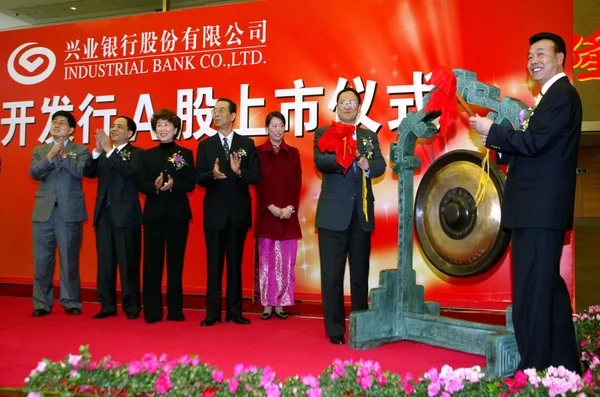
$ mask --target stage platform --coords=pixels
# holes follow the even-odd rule
[[[212,327],[200,327],[199,323],[205,316],[204,310],[185,310],[186,321],[146,324],[143,319],[128,320],[122,312],[115,317],[95,321],[92,316],[99,311],[99,304],[84,302],[82,316],[67,316],[57,302],[51,314],[42,318],[31,318],[32,304],[29,298],[0,296],[0,350],[3,358],[0,362],[0,388],[22,388],[25,379],[42,357],[60,361],[70,353],[76,354],[80,345],[89,345],[92,356],[97,359],[108,354],[121,363],[139,359],[146,353],[167,354],[172,358],[188,354],[197,354],[204,362],[222,369],[227,377],[232,375],[234,366],[239,363],[273,367],[279,380],[295,375],[319,374],[336,359],[367,359],[379,362],[383,368],[403,375],[408,372],[419,375],[433,367],[440,368],[446,363],[454,368],[486,365],[484,357],[407,341],[388,344],[371,350],[359,351],[343,346],[331,344],[325,334],[322,318],[294,315],[283,321],[274,317],[267,321],[261,320],[256,313],[244,313],[253,322],[248,326],[222,323]]]

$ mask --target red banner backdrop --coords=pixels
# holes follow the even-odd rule
[[[406,113],[421,107],[423,95],[431,89],[422,77],[439,64],[476,71],[478,80],[501,87],[502,93],[532,103],[533,95],[525,66],[529,36],[539,31],[552,30],[572,42],[573,3],[558,0],[529,2],[505,0],[500,8],[496,1],[454,0],[417,1],[363,0],[272,0],[4,32],[0,32],[0,103],[0,156],[2,160],[0,200],[2,237],[0,245],[0,281],[32,280],[31,218],[36,184],[27,174],[33,148],[49,138],[49,116],[59,108],[73,111],[79,123],[73,139],[92,148],[94,130],[107,127],[117,114],[127,115],[139,122],[134,144],[146,148],[157,144],[148,122],[153,111],[163,107],[174,108],[184,121],[181,144],[196,151],[197,141],[213,133],[210,109],[218,97],[229,97],[239,104],[235,130],[260,142],[265,139],[264,118],[272,110],[281,110],[288,118],[287,142],[301,150],[303,170],[303,187],[299,211],[304,237],[300,243],[296,269],[297,297],[320,299],[318,247],[313,223],[321,179],[313,164],[313,130],[334,120],[335,93],[350,84],[364,94],[361,123],[378,132],[384,155],[389,159],[390,143],[396,140],[396,128]],[[480,277],[458,280],[438,275],[420,254],[416,243],[414,265],[420,283],[426,286],[426,298],[453,307],[504,308],[511,300],[509,255],[491,271]],[[376,229],[374,233],[370,283],[376,288],[379,271],[397,266],[397,180],[389,168],[373,189],[376,197]],[[202,227],[202,188],[191,193],[193,215],[184,268],[184,285],[187,292],[203,292],[206,286],[205,248]],[[463,113],[444,139],[437,139],[431,148],[416,147],[424,167],[416,175],[417,182],[435,157],[453,149],[482,149],[479,139],[468,130],[467,116]],[[95,284],[96,256],[92,222],[85,222],[81,274],[84,284]],[[253,264],[253,236],[250,232],[243,262],[244,296],[251,296]],[[563,256],[563,275],[573,293],[573,255],[571,238]],[[84,187],[88,212],[91,218],[96,191],[96,180],[85,180]]]

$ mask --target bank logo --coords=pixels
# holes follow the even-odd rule
[[[8,72],[12,79],[18,83],[25,85],[33,85],[41,82],[48,78],[53,71],[56,65],[56,58],[53,52],[47,48],[39,46],[34,42],[29,42],[20,46],[13,51],[10,56],[7,64]],[[16,67],[17,63],[23,71],[27,71],[26,75],[19,72]]]

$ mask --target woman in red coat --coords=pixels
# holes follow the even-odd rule
[[[275,111],[266,116],[266,126],[269,139],[257,148],[262,178],[256,186],[256,218],[254,234],[256,238],[255,273],[255,302],[263,304],[264,311],[260,318],[266,320],[274,315],[280,319],[286,319],[287,315],[283,310],[284,306],[294,305],[294,269],[297,253],[297,239],[302,237],[297,214],[302,180],[299,151],[284,141],[285,117],[279,112]]]

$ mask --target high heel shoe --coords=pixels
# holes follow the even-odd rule
[[[263,320],[268,320],[273,316],[273,312],[272,311],[270,312],[263,312],[260,317]]]

